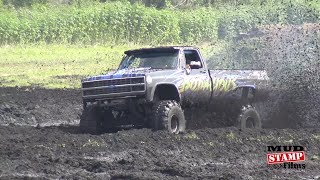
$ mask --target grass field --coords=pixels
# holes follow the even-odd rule
[[[81,78],[91,75],[104,73],[111,69],[117,68],[125,50],[138,48],[147,46],[136,45],[106,46],[60,45],[29,45],[25,46],[4,46],[0,48],[0,86],[36,86],[48,88],[79,88]],[[208,57],[213,51],[213,49],[220,49],[209,46],[203,44],[201,49],[205,57]]]
[[[122,56],[123,51],[130,48],[136,48],[138,47],[126,46],[118,46],[115,48],[108,46],[81,46],[61,45],[30,46],[8,46],[0,48],[0,86],[37,86],[49,88],[73,88],[80,87],[80,79],[84,76],[103,73],[110,69],[116,68]]]
[[[38,86],[48,88],[79,88],[81,78],[86,76],[105,73],[109,69],[116,68],[122,56],[124,50],[154,45],[169,44],[185,44],[199,46],[205,58],[210,60],[210,68],[229,68],[234,64],[240,67],[245,62],[250,63],[258,57],[250,58],[257,48],[255,44],[251,42],[240,44],[235,44],[234,40],[240,35],[262,25],[277,24],[291,24],[318,23],[320,11],[319,0],[312,0],[308,1],[302,0],[285,0],[281,1],[271,0],[261,4],[259,0],[247,1],[243,5],[225,4],[221,6],[201,7],[197,6],[190,9],[168,7],[161,9],[146,7],[141,4],[132,4],[127,1],[120,1],[104,3],[99,3],[95,0],[89,1],[73,1],[72,5],[48,3],[52,1],[33,0],[23,1],[8,1],[0,0],[0,86]]]

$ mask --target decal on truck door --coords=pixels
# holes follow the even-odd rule
[[[218,96],[225,95],[226,93],[231,91],[235,89],[237,85],[234,79],[213,79],[213,94],[214,96]]]
[[[202,79],[198,77],[194,77],[183,81],[179,89],[181,93],[184,93],[188,91],[192,92],[201,91],[211,91],[211,85],[210,81],[205,81]],[[219,96],[231,91],[235,89],[237,85],[236,86],[236,81],[233,79],[213,79],[213,90],[214,96]]]

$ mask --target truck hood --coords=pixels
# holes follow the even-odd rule
[[[160,76],[164,76],[162,75],[168,76],[171,74],[176,74],[177,70],[156,69],[146,68],[135,68],[131,69],[127,69],[112,71],[107,73],[107,74],[89,77],[83,79],[83,81],[87,81],[104,80],[117,78],[134,77],[144,76],[149,75],[153,77]]]

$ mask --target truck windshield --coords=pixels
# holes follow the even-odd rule
[[[119,67],[120,70],[123,69],[141,68],[160,69],[173,69],[177,68],[178,60],[178,52],[153,52],[151,53],[143,53],[127,55],[122,62]]]

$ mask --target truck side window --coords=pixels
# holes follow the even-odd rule
[[[203,67],[201,60],[197,51],[195,50],[184,50],[185,57],[186,61],[186,67],[188,67],[188,66],[192,69],[199,69]]]

